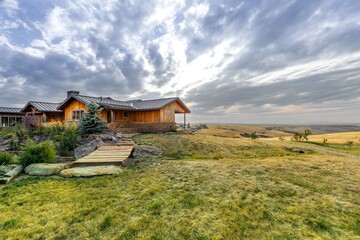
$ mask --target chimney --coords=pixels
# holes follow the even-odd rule
[[[80,93],[80,91],[70,90],[71,91],[67,91],[67,97],[69,97],[73,95],[79,95]]]

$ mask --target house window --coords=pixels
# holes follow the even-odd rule
[[[172,111],[170,110],[165,110],[165,115],[171,115]]]
[[[129,112],[123,112],[123,118],[128,118],[129,114]]]
[[[84,113],[84,110],[75,110],[73,111],[72,112],[72,119],[73,121],[78,120],[80,120],[82,117]]]
[[[16,118],[14,117],[9,117],[9,126],[15,126],[16,122]]]
[[[6,127],[10,125],[7,124],[9,124],[8,120],[10,119],[7,117],[2,117],[2,122],[1,120],[2,124],[2,127]]]

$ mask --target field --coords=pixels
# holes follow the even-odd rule
[[[313,143],[302,143],[265,138],[254,141],[239,136],[219,137],[202,129],[200,134],[191,135],[177,134],[146,134],[135,137],[135,142],[159,147],[163,152],[160,157],[148,157],[148,160],[136,166],[125,169],[122,175],[84,179],[40,178],[26,178],[0,188],[0,235],[4,239],[360,239],[360,164],[359,141],[351,148],[343,144],[343,139],[360,136],[360,132],[326,135],[330,144],[324,145],[320,144],[324,136],[314,136]],[[299,149],[305,152],[299,154]]]

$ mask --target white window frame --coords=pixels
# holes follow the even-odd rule
[[[72,114],[71,118],[72,116],[72,121],[80,121],[80,120],[82,117],[84,113],[84,109],[80,109],[78,110],[72,110]],[[80,117],[79,115],[80,112]]]

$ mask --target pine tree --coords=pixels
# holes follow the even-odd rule
[[[106,123],[102,118],[100,114],[102,110],[102,108],[98,105],[96,103],[92,102],[92,103],[88,104],[87,109],[88,107],[88,112],[83,115],[80,121],[78,128],[80,135],[83,136],[88,134],[97,133],[101,133],[107,128]]]

